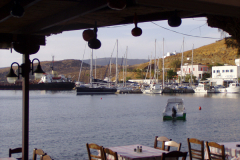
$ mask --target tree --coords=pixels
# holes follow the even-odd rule
[[[209,73],[204,73],[201,80],[208,80],[206,79],[211,77],[211,74]]]
[[[185,82],[191,82],[191,74],[187,74],[185,77]],[[194,83],[196,80],[196,76],[192,75],[192,79]]]
[[[132,78],[130,77],[126,77],[126,81],[130,80]]]
[[[181,61],[180,60],[176,60],[171,63],[171,68],[172,66],[175,70],[176,72],[177,70],[177,68],[181,68]]]
[[[168,70],[167,73],[167,74],[168,79],[172,79],[178,74],[172,70]]]

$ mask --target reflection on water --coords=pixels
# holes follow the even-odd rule
[[[233,141],[239,141],[240,123],[239,94],[220,93],[216,94],[201,94],[197,93],[189,94],[170,94],[156,95],[134,94],[96,95],[87,95],[77,96],[75,91],[54,92],[30,91],[29,146],[29,157],[31,158],[33,148],[41,148],[50,155],[53,159],[62,160],[68,159],[69,160],[88,159],[85,143],[96,143],[103,146],[108,147],[124,145],[139,144],[153,147],[155,136],[165,136],[172,139],[177,142],[182,144],[182,151],[187,151],[187,138],[197,138],[203,140],[220,142]],[[0,91],[0,126],[1,124],[0,137],[1,141],[0,146],[0,154],[3,158],[8,156],[8,149],[21,146],[22,140],[22,91]],[[162,113],[167,103],[167,99],[175,97],[184,99],[184,103],[186,110],[186,121],[163,121]],[[203,110],[198,110],[200,105]]]
[[[193,95],[196,97],[203,97],[218,98],[231,98],[236,99],[240,98],[240,94],[236,93],[194,93]]]

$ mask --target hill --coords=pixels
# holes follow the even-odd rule
[[[213,65],[217,63],[235,65],[235,59],[238,58],[238,48],[228,48],[226,44],[225,45],[225,39],[208,45],[200,47],[201,48],[194,49],[193,58],[193,63],[198,64]],[[58,71],[59,74],[63,74],[67,77],[71,77],[74,81],[78,81],[79,74],[80,68],[82,62],[79,60],[73,60],[69,60],[55,61],[54,64],[54,70]],[[115,69],[116,67],[113,60],[111,67],[111,75],[110,73],[110,69],[109,65],[104,65],[109,63],[110,58],[106,58],[104,59],[96,59],[100,62],[97,64],[104,64],[102,65],[96,65],[96,72],[95,71],[95,66],[93,66],[93,76],[95,79],[95,73],[96,73],[96,78],[103,79],[107,76],[113,77],[112,79],[113,81],[116,73]],[[138,60],[132,60],[135,61],[135,65],[130,65],[131,60],[128,60],[128,64],[127,68],[128,70],[127,75],[128,79],[144,78],[146,74],[146,70],[148,67],[149,62],[138,64],[137,63]],[[173,56],[166,57],[164,60],[164,64],[165,68],[172,69],[176,69],[176,63],[180,61],[181,63],[182,54],[180,53]],[[89,83],[89,72],[90,66],[84,60],[80,78],[80,81],[84,81],[85,83]],[[42,68],[47,74],[51,72],[52,61],[45,61],[41,62]],[[191,63],[192,51],[190,50],[183,53],[183,64],[187,63]],[[0,81],[6,81],[6,76],[9,71],[9,67],[7,68],[0,68]],[[121,62],[122,59],[118,58],[119,70],[119,79],[122,79],[123,75],[122,71]],[[162,67],[162,58],[157,60],[159,65],[160,70]],[[152,60],[152,68],[154,68],[154,60]],[[161,74],[158,78],[161,79]],[[32,75],[30,78],[33,79]]]
[[[112,64],[116,64],[116,57],[115,59],[113,56],[112,61],[110,57],[108,58],[97,58],[96,63],[96,65],[99,65],[104,66],[109,64],[110,63],[110,59]],[[127,65],[132,65],[144,63],[148,62],[150,60],[144,59],[127,59]],[[122,65],[123,63],[123,58],[118,58],[117,60],[119,65]],[[82,62],[89,64],[90,64],[90,59],[87,59]],[[95,64],[95,59],[92,61],[94,61],[93,63]]]

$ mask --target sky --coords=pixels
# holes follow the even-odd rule
[[[93,58],[102,58],[111,57],[116,57],[118,52],[118,57],[121,58],[127,54],[127,59],[146,59],[155,57],[155,39],[156,41],[156,58],[160,58],[164,55],[168,52],[182,52],[182,46],[185,50],[183,51],[192,50],[193,46],[196,48],[213,43],[221,39],[221,34],[217,28],[211,28],[207,26],[206,18],[191,18],[189,19],[182,19],[182,24],[178,27],[170,27],[167,21],[158,21],[143,23],[139,23],[138,25],[142,30],[142,35],[138,37],[132,36],[131,31],[134,27],[134,24],[105,27],[98,28],[97,37],[101,42],[101,48],[97,50],[93,50]],[[46,45],[41,47],[37,54],[30,55],[30,60],[37,58],[41,61],[51,61],[53,55],[55,61],[67,59],[73,59],[82,60],[91,58],[91,49],[88,47],[87,42],[83,40],[82,35],[83,30],[79,30],[75,31],[67,31],[60,34],[50,36],[46,38]],[[8,50],[0,50],[0,67],[10,67],[12,62],[22,63],[22,55],[13,50],[12,53]],[[118,49],[117,51],[116,42],[118,39]],[[201,37],[211,37],[209,38],[199,38]],[[193,36],[200,36],[198,37],[191,37]]]

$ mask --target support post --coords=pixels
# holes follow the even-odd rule
[[[24,66],[24,68],[22,68],[23,72],[25,73],[23,77],[21,78],[23,79],[22,84],[22,103],[23,101],[22,108],[22,119],[23,117],[22,126],[22,160],[28,160],[29,148],[29,79],[30,65],[29,54],[23,54],[22,58]]]

